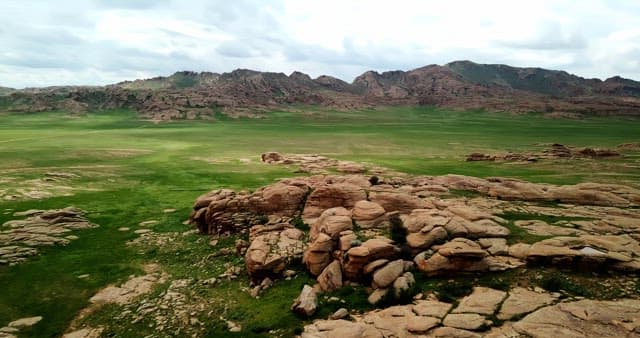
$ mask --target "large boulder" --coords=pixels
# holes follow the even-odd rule
[[[355,203],[352,213],[353,220],[362,228],[368,228],[377,227],[383,224],[386,219],[385,215],[386,211],[383,207],[376,203],[364,200]]]
[[[283,223],[268,227],[259,225],[252,228],[252,241],[245,255],[245,261],[248,273],[252,279],[257,280],[267,277],[279,276],[291,262],[301,259],[305,248],[305,244],[303,240],[304,236],[303,232],[289,224]],[[267,228],[268,230],[258,230],[253,228]]]
[[[356,202],[367,199],[366,190],[360,186],[349,183],[323,183],[315,186],[307,198],[302,216],[306,223],[312,223],[327,209],[338,207],[353,208]]]
[[[347,258],[343,266],[343,271],[347,280],[359,280],[363,273],[363,268],[369,263],[379,259],[393,259],[399,255],[400,251],[394,244],[392,240],[385,238],[376,238],[365,241],[359,246],[353,247],[347,251]]]
[[[386,288],[392,284],[404,271],[404,262],[402,259],[398,259],[387,264],[373,273],[373,282],[375,288]]]
[[[305,285],[302,290],[300,294],[294,301],[291,307],[292,311],[301,315],[308,317],[312,316],[316,311],[318,306],[317,301],[317,296],[313,288],[309,285]]]
[[[325,210],[311,227],[310,230],[310,239],[315,240],[320,232],[329,235],[333,240],[339,238],[341,232],[351,230],[353,226],[353,223],[351,217],[351,212],[343,207],[336,207]]]
[[[320,233],[317,237],[308,247],[304,253],[303,260],[311,274],[318,275],[332,262],[332,253],[334,246],[334,242],[328,234]]]
[[[309,189],[305,182],[297,180],[286,180],[262,188],[251,194],[245,191],[237,193],[228,189],[223,189],[212,191],[197,198],[190,216],[190,222],[198,226],[200,232],[210,234],[218,234],[228,232],[239,232],[252,225],[259,224],[266,215],[277,216],[295,217],[299,211]]]
[[[337,260],[335,260],[327,266],[317,278],[318,283],[322,291],[332,291],[338,289],[343,286],[341,263]]]
[[[389,191],[389,190],[377,191],[371,191],[369,198],[370,201],[379,204],[386,212],[398,211],[402,213],[409,213],[415,209],[423,209],[429,206],[426,201],[416,196],[411,195],[408,193],[398,190]]]

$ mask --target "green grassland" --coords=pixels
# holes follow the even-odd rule
[[[41,255],[17,266],[0,266],[0,326],[20,317],[42,315],[44,320],[23,334],[38,337],[57,337],[64,331],[79,310],[86,306],[91,295],[108,284],[125,281],[130,275],[141,273],[141,265],[156,260],[175,278],[207,279],[223,272],[222,263],[240,258],[217,257],[196,268],[195,264],[212,252],[207,239],[198,235],[184,236],[180,246],[142,252],[124,244],[137,236],[130,232],[118,232],[119,227],[138,228],[138,222],[157,219],[156,232],[188,231],[182,223],[188,216],[192,202],[199,195],[215,188],[253,189],[281,178],[297,175],[292,168],[261,164],[258,157],[262,152],[315,153],[335,158],[375,164],[411,174],[434,175],[453,173],[484,177],[507,176],[557,184],[571,184],[585,181],[610,182],[640,186],[640,156],[632,152],[616,159],[575,161],[562,160],[523,164],[464,161],[465,155],[474,152],[534,151],[556,142],[575,146],[614,147],[620,143],[640,141],[640,120],[593,118],[577,120],[548,119],[538,114],[515,115],[477,111],[450,111],[431,108],[392,108],[347,112],[341,112],[309,107],[295,107],[286,110],[269,112],[261,119],[218,119],[214,121],[179,121],[160,123],[139,120],[132,111],[97,112],[81,116],[71,116],[64,112],[0,115],[0,178],[10,177],[14,180],[0,184],[0,189],[11,188],[22,181],[41,177],[48,171],[63,171],[81,175],[64,184],[77,188],[72,196],[59,196],[38,200],[0,200],[0,222],[12,219],[14,211],[75,206],[87,211],[89,219],[101,227],[76,232],[80,238],[67,246],[41,249]],[[279,282],[256,301],[239,288],[248,285],[246,278],[225,282],[214,288],[198,288],[201,296],[211,299],[213,316],[201,319],[212,337],[226,335],[224,323],[217,318],[223,311],[222,299],[235,299],[229,319],[240,321],[245,329],[242,335],[266,335],[271,329],[288,336],[301,327],[301,322],[287,309],[309,276],[300,276],[294,280]],[[106,335],[137,337],[151,332],[143,323],[109,327]],[[88,322],[107,323],[119,308],[107,307],[88,318]],[[362,302],[361,290],[345,289],[340,296],[354,302]],[[177,208],[176,213],[162,213],[164,208]],[[82,274],[90,274],[89,278],[77,279]]]

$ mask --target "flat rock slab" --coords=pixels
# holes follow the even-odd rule
[[[505,298],[507,294],[506,292],[484,287],[474,287],[471,294],[463,298],[457,308],[453,309],[453,313],[473,313],[485,315],[491,315],[496,311],[498,306]]]
[[[436,301],[419,300],[415,303],[412,308],[413,312],[420,316],[429,316],[438,318],[442,318],[448,313],[452,306],[452,304]]]
[[[585,300],[567,303],[561,303],[540,309],[526,316],[521,320],[513,324],[513,328],[522,335],[534,337],[559,337],[582,338],[591,337],[595,338],[640,337],[640,300],[625,299],[618,301],[607,301]]]
[[[497,318],[501,320],[507,320],[517,316],[531,312],[541,307],[552,304],[558,299],[551,294],[532,291],[521,287],[517,287],[509,291],[509,295],[502,305],[498,314]]]
[[[13,321],[8,324],[9,327],[17,328],[30,327],[36,324],[42,320],[44,318],[41,316],[36,316],[32,317],[29,317],[23,318]]]
[[[99,327],[100,328],[85,328],[75,331],[67,333],[62,336],[62,338],[99,338],[102,333],[104,329]]]
[[[479,314],[473,313],[462,313],[458,314],[449,314],[444,318],[443,325],[451,327],[456,328],[467,330],[477,330],[481,328],[486,325],[486,321],[485,317]]]

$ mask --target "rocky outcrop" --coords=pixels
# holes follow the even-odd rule
[[[38,246],[66,245],[80,237],[70,234],[74,231],[98,227],[85,218],[83,210],[71,207],[62,209],[48,210],[30,210],[15,213],[15,216],[28,216],[22,220],[13,220],[5,222],[0,228],[0,265],[11,265],[26,261],[30,257],[38,254]]]
[[[288,265],[295,261],[300,261],[306,245],[304,239],[304,233],[300,230],[287,223],[280,223],[278,224],[257,225],[251,228],[251,243],[245,255],[245,260],[247,271],[253,280],[260,280],[265,277],[274,276],[280,276],[285,270]]]
[[[519,288],[506,292],[485,288],[475,288],[472,294],[462,299],[459,305],[452,310],[452,304],[429,300],[420,300],[408,305],[393,306],[385,309],[372,311],[359,316],[353,316],[354,321],[334,320],[317,320],[305,327],[301,338],[346,337],[484,337],[488,338],[519,337],[547,337],[558,335],[565,337],[634,337],[640,335],[640,301],[627,299],[615,301],[578,300],[558,303],[557,297],[551,294]],[[503,318],[526,315],[515,322],[496,323],[489,319],[497,313]]]

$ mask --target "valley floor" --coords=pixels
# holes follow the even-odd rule
[[[434,175],[459,174],[480,177],[508,177],[558,185],[588,182],[621,184],[640,189],[640,120],[616,118],[550,119],[538,114],[515,115],[470,111],[451,111],[429,108],[389,108],[376,110],[341,112],[309,107],[293,107],[287,110],[266,113],[263,119],[225,119],[213,121],[177,121],[157,124],[137,119],[132,111],[109,111],[73,117],[66,113],[10,114],[0,116],[0,243],[13,228],[3,223],[29,218],[14,214],[32,209],[47,210],[76,207],[90,226],[75,227],[63,219],[58,234],[31,231],[31,237],[19,239],[26,246],[38,240],[37,253],[25,255],[25,260],[8,262],[16,253],[9,253],[0,270],[0,327],[21,318],[41,316],[41,321],[2,334],[24,337],[56,337],[82,327],[101,328],[91,334],[111,337],[220,336],[290,336],[301,333],[310,320],[298,317],[288,309],[304,285],[316,283],[314,278],[301,271],[288,280],[279,280],[257,298],[252,297],[243,257],[235,254],[237,240],[247,240],[241,235],[209,237],[198,234],[192,226],[184,224],[197,197],[213,189],[253,190],[282,178],[310,175],[293,166],[270,165],[261,161],[260,154],[274,150],[287,154],[319,154],[336,160],[351,161],[405,175]],[[572,296],[599,299],[640,298],[640,283],[637,275],[616,275],[533,268],[478,276],[430,277],[418,276],[416,283],[424,295],[436,291],[452,302],[472,292],[472,287],[480,285],[500,289],[519,282]],[[598,158],[546,158],[535,161],[466,161],[468,154],[542,153],[555,143],[576,147],[604,148],[618,151],[621,156]],[[352,310],[371,310],[364,288],[346,287],[320,300],[322,306],[314,318],[325,318],[346,303]],[[39,230],[42,218],[28,226]],[[459,191],[457,198],[469,192]]]

